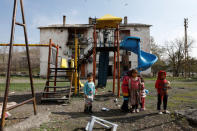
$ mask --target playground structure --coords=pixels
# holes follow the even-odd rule
[[[1,127],[0,129],[3,130],[5,123],[5,116],[6,112],[20,106],[30,102],[33,102],[33,106],[34,114],[35,116],[37,114],[36,107],[36,98],[35,98],[33,82],[31,66],[29,53],[28,40],[26,26],[25,18],[24,15],[23,0],[20,0],[20,4],[22,17],[22,23],[20,23],[16,22],[17,3],[19,1],[15,0],[14,3],[13,14],[12,19],[12,23],[10,39],[9,48],[9,53],[8,62],[6,78],[6,86],[4,96],[2,111],[1,118]],[[8,108],[7,109],[8,97],[10,85],[10,68],[11,64],[12,52],[14,40],[15,29],[15,25],[18,25],[23,27],[25,40],[26,53],[27,57],[29,73],[30,83],[31,87],[31,91],[32,97],[29,99],[20,103],[15,105]]]
[[[76,95],[80,90],[80,82],[79,69],[80,65],[84,62],[93,54],[93,78],[95,83],[96,75],[96,56],[98,52],[100,52],[99,57],[98,82],[98,86],[106,86],[107,80],[107,70],[109,63],[109,52],[114,52],[114,57],[113,61],[114,65],[113,72],[113,95],[115,92],[116,78],[117,76],[117,96],[120,97],[120,48],[134,52],[138,55],[138,70],[142,71],[147,69],[157,61],[157,57],[151,54],[144,52],[140,50],[140,39],[133,37],[127,37],[120,45],[119,32],[119,28],[122,18],[116,17],[109,15],[104,16],[99,19],[95,19],[94,25],[93,38],[93,47],[86,52],[82,58],[79,58],[79,51],[78,38],[75,31],[75,48],[74,67],[72,63],[70,66],[62,67],[58,67],[58,56],[59,46],[54,44],[51,39],[48,44],[28,44],[28,41],[25,22],[23,6],[23,1],[21,0],[20,1],[23,23],[16,22],[17,0],[14,1],[14,6],[12,22],[11,35],[9,44],[1,44],[1,46],[9,46],[9,55],[7,71],[6,87],[4,97],[2,114],[1,121],[1,129],[3,129],[5,122],[5,112],[27,103],[29,102],[33,102],[34,113],[36,116],[36,101],[34,91],[32,75],[30,59],[29,54],[29,46],[49,47],[47,75],[47,79],[46,83],[41,100],[43,101],[54,100],[70,100],[72,90],[72,86],[73,80],[75,85],[74,92]],[[10,70],[12,51],[12,46],[26,46],[26,51],[28,63],[30,82],[31,86],[32,98],[16,105],[12,107],[6,108],[8,100],[8,96],[10,83]],[[24,31],[25,40],[25,44],[13,44],[14,38],[15,25],[19,25],[23,27]],[[69,86],[65,85],[62,87],[56,85],[60,82],[70,82]],[[63,80],[58,80],[59,77],[67,78]],[[58,94],[58,98],[55,98],[56,94]],[[57,90],[62,88],[65,90]],[[53,80],[49,79],[53,77]],[[52,87],[53,91],[50,90]],[[49,85],[52,83],[54,85]],[[100,38],[103,37],[103,39]],[[61,96],[67,96],[65,97]]]
[[[84,55],[84,59],[86,59],[93,54],[93,75],[94,81],[95,83],[96,75],[96,55],[99,51],[100,52],[99,56],[98,77],[98,87],[105,87],[107,82],[107,78],[109,62],[109,52],[113,51],[114,53],[113,66],[113,94],[115,94],[115,89],[116,79],[117,77],[117,95],[119,98],[120,94],[120,49],[122,49],[130,51],[138,55],[138,66],[137,68],[139,72],[143,71],[151,67],[157,60],[157,56],[145,52],[140,49],[140,39],[141,38],[128,36],[124,38],[124,39],[120,44],[119,31],[119,27],[122,20],[122,18],[116,17],[110,15],[107,15],[95,20],[94,27],[94,34],[93,32],[94,43],[93,47]],[[82,58],[82,60],[80,62],[84,60]],[[103,37],[103,39],[100,38]]]
[[[74,68],[66,68],[58,67],[58,57],[59,47],[60,46],[53,44],[51,39],[49,42],[48,60],[47,75],[47,79],[45,87],[43,93],[42,91],[42,96],[41,101],[56,101],[60,100],[63,101],[67,100],[70,101],[71,93],[72,89],[72,85]],[[65,83],[64,86],[57,86],[57,83],[61,83],[63,82]],[[69,85],[68,85],[64,82],[68,82],[71,84]],[[65,78],[63,79],[57,80],[59,79],[57,78]],[[53,91],[50,91],[50,89],[53,89]],[[52,48],[55,47],[56,49]],[[54,79],[51,79],[52,78]],[[52,84],[54,85],[51,85]]]
[[[136,54],[137,54],[138,58],[138,66],[137,68],[139,72],[144,71],[151,67],[157,60],[158,59],[157,56],[143,51],[140,48],[140,38],[136,37],[133,37],[129,36],[125,38],[120,44],[120,48],[123,49],[133,52]]]

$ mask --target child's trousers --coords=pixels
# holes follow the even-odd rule
[[[126,112],[129,111],[128,106],[128,96],[123,96],[123,103],[121,107],[121,111],[122,110]]]
[[[158,94],[158,99],[157,106],[157,110],[161,110],[162,99],[163,101],[163,109],[166,110],[167,108],[168,95],[166,94],[163,95],[163,99],[161,95],[162,94]]]
[[[141,104],[140,102],[141,108],[143,108],[144,110],[145,106],[145,97],[142,97],[141,100]]]

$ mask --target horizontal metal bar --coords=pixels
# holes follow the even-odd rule
[[[48,44],[29,44],[27,45],[31,47],[35,46],[36,48],[36,46],[43,47],[48,47],[50,45]],[[0,46],[9,46],[11,44],[4,43],[0,43]],[[26,44],[13,44],[13,46],[26,46]],[[57,46],[52,46],[55,47]]]
[[[20,26],[24,26],[26,25],[18,22],[15,22],[15,24]]]
[[[5,110],[8,111],[20,106],[30,102],[33,101],[34,101],[35,98],[34,97],[30,99],[22,102],[13,106],[10,107]]]
[[[94,118],[96,120],[98,120],[111,125],[116,126],[118,125],[105,120],[98,117],[92,116],[92,120]]]
[[[104,126],[104,127],[110,129],[111,128],[113,128],[100,122],[96,120],[95,121],[96,123],[101,125]]]

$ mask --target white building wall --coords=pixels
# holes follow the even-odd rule
[[[68,48],[64,45],[67,43],[68,39],[68,30],[66,29],[47,28],[43,28],[45,29],[40,29],[40,43],[49,43],[49,39],[52,39],[52,42],[59,45],[60,46],[62,47],[59,50],[59,56],[61,56],[65,58],[66,58],[67,52],[68,54]],[[40,50],[40,75],[45,77],[47,73],[48,56],[48,48],[46,47],[41,47]]]
[[[61,47],[59,51],[59,56],[66,58],[68,57],[69,49],[66,45],[66,44],[68,40],[68,30],[65,28],[41,28],[40,31],[40,43],[48,43],[50,38],[56,44],[60,45]],[[126,27],[125,30],[130,30],[130,35],[133,36],[140,37],[141,39],[141,48],[143,51],[150,52],[150,31],[149,27]],[[48,48],[44,47],[42,48],[40,48],[40,75],[42,76],[46,76],[47,72],[48,53]],[[130,54],[129,59],[131,62],[131,66],[132,68],[136,68],[137,66],[137,55],[136,55],[133,53]],[[90,44],[87,48],[89,48],[92,46],[93,38],[93,28],[89,28],[87,34]],[[86,72],[88,73],[93,71],[93,63],[89,63],[91,64],[86,65]],[[149,70],[142,72],[142,74],[149,74],[151,73],[151,69],[147,69]],[[97,65],[99,61],[99,52],[97,55]],[[108,63],[111,65],[113,65],[113,60]],[[110,56],[114,57],[113,56],[113,52],[110,52]],[[120,62],[122,59],[122,57],[120,57]],[[121,53],[123,51],[120,51],[120,55]]]
[[[149,27],[134,27],[130,28],[130,34],[131,36],[140,37],[141,42],[140,40],[141,51],[142,50],[146,52],[150,53],[150,31]],[[136,68],[138,64],[137,63],[137,55],[133,53],[130,54],[132,55],[128,58],[131,60],[131,64],[132,68]],[[142,72],[142,74],[146,74],[146,75],[151,73],[151,68],[150,68],[147,70]]]

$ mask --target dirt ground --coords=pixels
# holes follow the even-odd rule
[[[122,104],[122,100],[121,96],[118,100],[118,105],[114,101],[115,97],[113,96],[110,88],[104,89],[100,89],[95,98],[93,105],[93,109],[94,113],[92,115],[96,116],[117,124],[118,124],[118,131],[130,131],[132,130],[139,131],[143,130],[148,131],[155,131],[162,130],[166,131],[183,130],[190,130],[197,131],[197,125],[193,124],[185,118],[176,116],[174,112],[176,110],[185,110],[193,108],[197,109],[197,88],[196,90],[197,85],[196,82],[184,83],[177,82],[172,90],[170,90],[168,108],[172,114],[167,114],[159,115],[156,110],[156,93],[153,87],[155,81],[151,81],[146,81],[147,88],[148,88],[150,93],[146,98],[146,106],[147,110],[139,113],[124,113],[120,111],[120,106],[116,106]],[[40,103],[41,92],[36,92],[37,100],[37,110],[39,113],[50,112],[50,122],[44,123],[39,127],[32,128],[27,130],[34,131],[83,131],[91,117],[91,115],[85,114],[83,113],[84,107],[84,101],[82,96],[72,97],[71,104],[66,105],[61,103]],[[12,115],[6,122],[6,127],[13,125],[25,120],[33,114],[33,107],[31,103],[25,105],[10,111]],[[20,102],[29,98],[31,95],[25,92],[15,92],[14,94],[10,95],[9,100],[10,101]],[[98,125],[94,125],[94,130],[104,130],[104,128]],[[109,111],[100,111],[104,107],[110,109]],[[2,101],[2,91],[1,93],[0,101]]]

